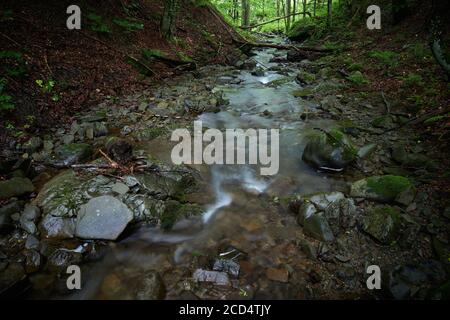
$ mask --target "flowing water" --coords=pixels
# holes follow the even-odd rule
[[[292,92],[300,87],[295,81],[296,70],[295,65],[287,64],[282,71],[273,71],[280,63],[269,62],[281,51],[273,49],[256,50],[254,58],[264,71],[264,76],[254,76],[248,71],[238,71],[235,81],[215,87],[213,91],[223,91],[231,103],[218,113],[204,113],[197,119],[202,121],[204,127],[222,129],[262,129],[280,129],[280,159],[279,172],[273,176],[261,176],[256,165],[195,165],[210,186],[211,194],[206,196],[210,201],[206,204],[204,218],[179,221],[171,231],[162,231],[155,228],[141,227],[110,247],[109,253],[100,261],[93,262],[87,270],[88,285],[72,298],[105,297],[104,280],[108,274],[136,266],[144,270],[155,269],[161,273],[166,285],[168,298],[176,298],[189,287],[185,280],[190,278],[195,268],[199,266],[199,255],[216,255],[230,246],[238,248],[248,259],[246,274],[236,286],[271,291],[271,284],[258,278],[264,268],[277,266],[284,258],[299,254],[291,246],[299,230],[294,218],[281,209],[276,200],[297,193],[304,194],[322,191],[341,190],[344,183],[309,168],[301,159],[305,134],[317,127],[328,128],[332,120],[314,120],[304,121],[299,118],[303,110],[316,108],[314,103],[293,96]],[[169,161],[172,144],[158,138],[150,142],[146,147],[162,160]],[[203,298],[231,297],[226,293],[212,293],[208,291],[203,294]],[[282,79],[291,78],[276,85],[271,85],[272,81]],[[133,282],[123,284],[132,288]],[[124,293],[118,296],[111,296],[122,298]]]

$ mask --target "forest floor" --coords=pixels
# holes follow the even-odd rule
[[[176,37],[173,42],[163,40],[159,32],[159,23],[162,13],[163,1],[141,1],[134,4],[130,2],[112,2],[106,7],[96,1],[82,1],[80,5],[82,12],[82,30],[70,30],[66,29],[66,9],[72,2],[55,0],[44,3],[24,1],[2,1],[0,36],[0,52],[12,52],[13,56],[2,57],[1,75],[7,80],[6,93],[12,97],[15,108],[8,112],[3,110],[0,121],[0,145],[10,147],[61,122],[69,122],[75,114],[102,101],[141,90],[150,84],[183,72],[180,62],[191,61],[199,65],[211,63],[226,63],[234,47],[230,36],[205,7],[196,7],[192,2],[183,2],[176,28]],[[145,71],[129,62],[129,56],[139,59],[154,72],[153,77],[145,77],[140,72]],[[146,48],[156,56],[143,56]],[[175,61],[157,59],[158,55]]]
[[[427,50],[425,33],[416,34],[406,21],[388,34],[370,37],[362,30],[344,30],[313,44],[334,47],[333,53],[297,60],[284,50],[258,49],[248,55],[230,50],[228,65],[220,64],[223,59],[184,72],[164,65],[153,69],[171,76],[152,81],[134,92],[102,96],[101,102],[82,110],[48,130],[30,132],[27,143],[16,146],[21,158],[4,162],[3,201],[0,211],[0,293],[5,296],[116,299],[128,298],[147,299],[325,299],[396,298],[400,299],[449,298],[449,231],[448,146],[437,139],[445,132],[445,123],[407,122],[419,114],[429,114],[433,108],[448,108],[448,88],[441,72]],[[191,128],[194,120],[202,120],[206,127],[280,128],[280,173],[270,178],[260,177],[248,166],[175,166],[170,162],[171,130],[175,128]],[[315,128],[338,134],[331,143],[332,151],[341,152],[343,142],[360,153],[343,171],[332,172],[301,160],[311,139],[319,133],[326,142],[328,137]],[[91,212],[113,211],[128,217],[123,234],[116,232],[125,222],[108,214],[109,229],[91,217],[89,228],[82,224],[87,202]],[[82,290],[74,294],[66,288],[66,267],[78,263],[83,271]],[[368,265],[378,265],[382,272],[382,290],[368,290],[366,283]],[[314,149],[325,159],[330,145]],[[277,36],[268,35],[263,40],[282,42]],[[226,37],[225,29],[218,33]]]

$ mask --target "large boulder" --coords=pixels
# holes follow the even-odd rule
[[[75,232],[77,237],[88,239],[97,239],[116,240],[129,223],[133,218],[133,214],[125,204],[119,200],[111,196],[102,196],[91,199],[86,205],[82,206],[78,213]]]
[[[382,176],[374,176],[354,182],[351,187],[350,196],[383,202],[396,202],[405,205],[407,205],[413,201],[415,194],[414,188],[411,182],[406,177],[391,175],[384,175]]]
[[[317,169],[336,171],[342,170],[354,161],[356,160],[357,151],[347,136],[337,129],[333,129],[328,132],[321,132],[312,134],[307,137],[307,143],[302,156],[302,160],[306,162],[309,165]]]
[[[4,181],[0,181],[0,198],[7,198],[17,196],[21,196],[33,192],[35,189],[31,181],[27,178],[17,177],[12,178],[12,179]]]
[[[311,37],[316,27],[314,24],[307,24],[302,20],[300,21],[295,23],[289,31],[287,35],[290,40],[295,41],[301,42],[306,40]]]

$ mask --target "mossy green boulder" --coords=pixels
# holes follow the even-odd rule
[[[401,221],[400,212],[395,208],[388,205],[376,207],[369,211],[363,221],[363,230],[374,238],[380,242],[384,244],[390,244],[398,238],[400,227]]]
[[[415,190],[413,185],[408,178],[400,176],[390,175],[384,175],[382,176],[374,176],[357,181],[352,184],[350,194],[351,197],[365,198],[371,200],[383,202],[396,202],[402,204],[407,205],[413,201],[415,193]]]
[[[0,181],[0,198],[7,198],[17,196],[21,196],[25,194],[33,192],[35,189],[32,183],[28,178],[19,177],[15,177],[5,181]]]

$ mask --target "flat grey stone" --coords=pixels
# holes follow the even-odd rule
[[[123,202],[111,196],[102,196],[91,199],[87,204],[82,207],[78,213],[75,233],[77,237],[88,239],[98,239],[115,240],[123,231],[128,224],[133,218],[133,214]]]

